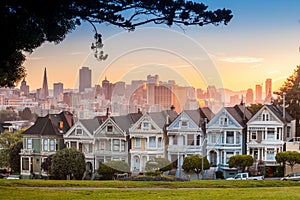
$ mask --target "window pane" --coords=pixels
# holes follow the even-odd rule
[[[234,142],[234,132],[232,131],[227,131],[226,139],[226,143],[229,144],[233,144]]]
[[[156,146],[156,137],[149,137],[149,147],[151,148],[155,148]]]
[[[141,143],[140,138],[135,138],[135,147],[140,147],[141,145]]]
[[[48,140],[44,140],[44,151],[48,151]]]
[[[55,142],[52,138],[50,141],[50,151],[55,151]]]
[[[27,149],[32,149],[32,139],[28,139],[27,142]]]

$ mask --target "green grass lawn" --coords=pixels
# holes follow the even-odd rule
[[[221,180],[209,181],[170,182],[148,182],[126,181],[73,181],[17,180],[0,180],[0,199],[60,199],[134,199],[142,199],[146,200],[153,199],[199,199],[203,200],[208,199],[225,199],[229,200],[236,199],[270,199],[274,200],[279,199],[300,199],[300,182],[295,182],[270,180],[260,181],[225,181]]]

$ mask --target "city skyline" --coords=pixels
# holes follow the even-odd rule
[[[101,25],[97,27],[103,36],[104,51],[110,55],[106,61],[97,62],[90,50],[90,46],[93,41],[93,32],[91,27],[85,23],[72,33],[59,45],[45,44],[28,56],[25,65],[28,75],[25,79],[33,89],[41,88],[41,81],[40,75],[43,68],[47,66],[49,83],[64,82],[66,88],[78,88],[78,70],[83,66],[89,66],[94,72],[92,79],[92,85],[99,84],[106,76],[113,82],[132,80],[138,77],[144,77],[148,74],[159,74],[162,80],[168,78],[175,79],[182,85],[198,88],[205,88],[209,85],[226,88],[236,91],[251,88],[255,91],[255,85],[264,83],[266,78],[272,78],[274,91],[278,89],[283,83],[287,77],[291,75],[299,62],[299,33],[300,29],[298,9],[300,2],[296,1],[278,1],[274,2],[246,1],[241,2],[231,1],[210,2],[205,0],[203,1],[211,9],[223,7],[233,10],[233,19],[227,26],[221,25],[217,27],[211,25],[202,27],[176,27],[168,28],[161,26],[147,25],[129,33],[112,26]]]

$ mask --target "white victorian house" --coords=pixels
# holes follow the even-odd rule
[[[100,124],[97,118],[93,119],[81,119],[76,122],[64,135],[64,144],[65,142],[67,148],[73,148],[78,150],[84,153],[87,165],[87,168],[92,171],[96,170],[95,166],[94,157],[94,132],[100,125]]]
[[[237,105],[233,107],[223,107],[213,118],[207,125],[207,151],[208,159],[212,167],[217,167],[217,169],[223,172],[224,177],[228,177],[234,175],[236,169],[230,169],[228,163],[230,156],[245,154],[246,126],[246,122],[251,118],[252,114],[243,105]]]
[[[165,144],[166,146],[165,128],[169,122],[171,122],[178,114],[173,110],[165,110],[167,111],[158,112],[146,113],[129,129],[129,133],[131,141],[130,158],[131,156],[131,172],[145,172],[146,162],[151,160],[155,158],[161,158],[166,157],[166,151]]]
[[[112,160],[120,160],[128,163],[128,143],[126,130],[122,130],[114,120],[115,117],[108,117],[97,129],[94,133],[94,141],[95,147],[94,151],[95,155],[96,168],[100,167],[99,166],[99,163],[103,163],[108,162]],[[125,120],[126,116],[118,116],[121,117]]]
[[[205,155],[205,143],[204,145],[205,137],[205,127],[207,122],[213,117],[213,113],[209,108],[205,107],[206,108],[201,108],[194,110],[185,110],[180,113],[177,117],[167,128],[167,134],[169,143],[167,149],[168,155],[168,159],[172,161],[175,168],[177,168],[177,175],[181,176],[181,168],[185,157],[188,156],[197,154],[201,155]]]
[[[278,152],[284,151],[285,142],[289,140],[294,137],[294,133],[292,131],[292,123],[293,119],[287,112],[286,114],[282,107],[278,105],[265,105],[247,122],[247,154],[252,155],[255,161],[256,165],[256,171],[262,173],[266,176],[276,176],[277,167],[278,165],[276,162],[275,157]]]

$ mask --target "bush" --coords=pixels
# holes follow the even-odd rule
[[[224,179],[224,176],[222,171],[217,171],[215,172],[216,176],[216,179]]]

